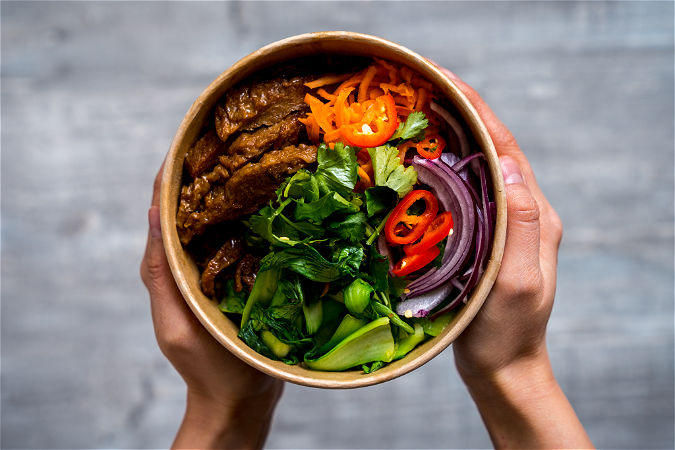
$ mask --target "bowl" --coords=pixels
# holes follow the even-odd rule
[[[196,100],[180,125],[169,150],[162,179],[160,208],[162,232],[168,260],[175,280],[188,305],[206,329],[227,349],[245,362],[263,372],[280,379],[305,386],[334,389],[363,387],[391,380],[414,370],[429,361],[450,345],[468,325],[480,309],[490,290],[499,270],[505,241],[506,213],[503,178],[493,143],[476,111],[454,83],[425,58],[399,45],[377,37],[349,32],[318,32],[291,37],[271,44],[243,58],[216,78]],[[255,352],[236,336],[240,327],[220,311],[216,302],[205,296],[200,289],[200,273],[195,263],[181,245],[176,228],[176,215],[182,183],[183,165],[186,154],[198,139],[203,126],[218,101],[228,89],[260,70],[292,59],[323,54],[349,55],[367,57],[374,56],[406,65],[435,85],[440,93],[457,109],[487,159],[497,211],[492,251],[484,273],[465,304],[446,327],[441,334],[421,344],[402,359],[390,363],[369,375],[360,370],[333,372],[314,371],[300,365],[287,365],[280,361],[273,361]]]

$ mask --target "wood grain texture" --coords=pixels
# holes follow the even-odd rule
[[[8,448],[156,448],[169,446],[183,414],[185,386],[155,344],[146,293],[137,273],[147,234],[147,214],[153,178],[185,113],[204,88],[219,74],[242,57],[272,41],[311,31],[347,29],[390,39],[440,63],[474,86],[513,132],[531,162],[543,190],[565,223],[556,301],[547,337],[556,375],[596,445],[601,448],[674,448],[673,248],[674,159],[673,136],[673,3],[669,2],[210,2],[206,3],[156,2],[4,2],[0,3],[1,37],[2,190],[1,447]],[[476,409],[457,375],[449,350],[413,373],[379,386],[349,391],[320,390],[287,385],[268,443],[269,448],[483,448],[491,446]]]

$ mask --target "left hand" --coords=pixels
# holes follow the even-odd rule
[[[160,226],[159,202],[162,171],[161,167],[154,184],[154,190],[149,215],[149,235],[145,253],[141,266],[141,277],[150,294],[151,309],[155,332],[160,349],[187,383],[188,398],[186,416],[173,446],[194,448],[219,447],[262,447],[267,433],[274,408],[283,391],[283,382],[262,373],[242,361],[231,353],[210,335],[189,308],[175,282],[166,257]]]

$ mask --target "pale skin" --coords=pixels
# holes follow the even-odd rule
[[[540,190],[528,162],[513,136],[472,88],[446,69],[441,69],[453,80],[474,106],[489,131],[498,153],[506,185],[508,220],[506,243],[502,265],[493,289],[475,319],[453,344],[457,369],[474,400],[496,448],[594,448],[592,443],[553,374],[546,347],[545,333],[555,294],[557,254],[562,234],[561,221]],[[173,279],[165,254],[160,230],[159,211],[160,170],[155,183],[149,218],[149,235],[145,255],[141,265],[141,276],[149,292],[155,333],[161,350],[187,383],[187,406],[184,418],[172,448],[263,448],[275,409],[283,389],[283,383],[252,368],[231,354],[210,335],[189,309]]]

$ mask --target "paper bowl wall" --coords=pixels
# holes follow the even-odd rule
[[[187,303],[206,329],[224,346],[242,360],[261,371],[280,379],[302,385],[323,388],[355,388],[381,383],[403,375],[423,365],[449,346],[467,326],[479,310],[488,294],[498,273],[505,241],[506,213],[503,179],[494,146],[483,124],[472,106],[458,88],[429,61],[404,47],[376,37],[348,32],[321,32],[296,36],[273,43],[243,58],[216,78],[196,100],[182,122],[174,138],[166,160],[162,181],[160,206],[162,233],[169,263],[176,282]],[[485,271],[467,302],[440,335],[421,344],[402,359],[391,363],[369,375],[360,370],[337,372],[325,372],[309,370],[301,365],[287,365],[282,362],[270,360],[254,351],[238,338],[239,324],[233,322],[220,311],[216,302],[203,295],[200,286],[200,273],[195,263],[182,247],[176,229],[176,216],[182,184],[183,162],[188,151],[200,137],[203,126],[220,98],[233,86],[255,73],[270,66],[297,58],[323,54],[333,54],[369,57],[374,56],[406,65],[435,85],[440,93],[457,109],[487,159],[497,208],[497,214],[492,251]]]

